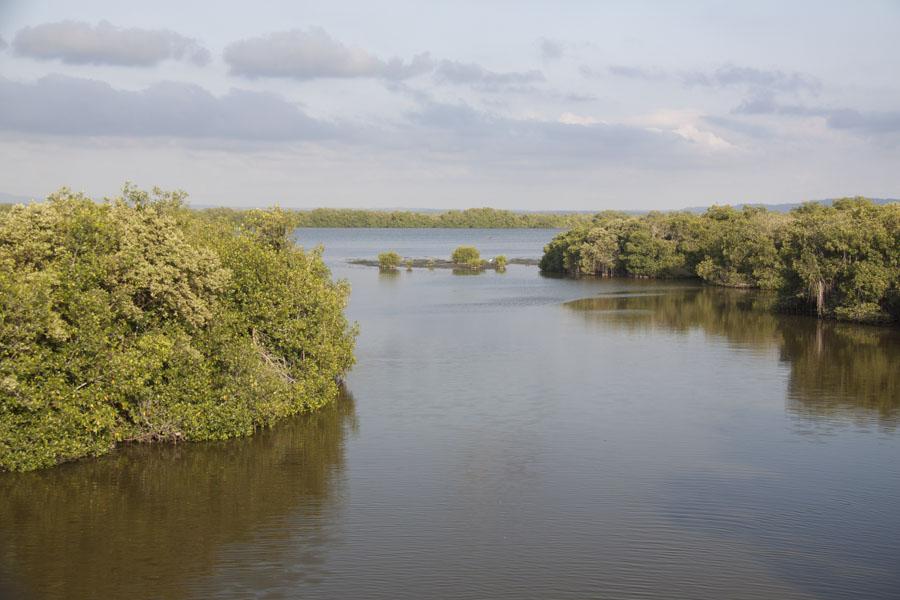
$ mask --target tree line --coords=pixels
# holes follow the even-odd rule
[[[508,229],[521,228],[543,229],[566,228],[590,221],[592,215],[581,213],[526,213],[490,208],[475,208],[434,213],[407,211],[389,211],[350,209],[319,208],[311,210],[296,210],[286,211],[294,227],[327,228],[499,228]],[[218,218],[240,222],[248,211],[224,208],[213,208],[204,211]]]
[[[350,288],[345,282],[333,282],[319,250],[304,252],[291,242],[292,222],[284,211],[248,211],[239,222],[185,209],[183,192],[146,192],[127,185],[120,197],[100,203],[63,188],[45,201],[0,212],[0,469],[29,470],[107,451],[118,441],[211,440],[246,435],[285,416],[324,406],[339,394],[338,379],[352,365],[355,330],[343,316]]]
[[[616,212],[597,213],[591,220],[555,237],[545,248],[540,267],[545,272],[580,276],[660,278],[694,278],[719,286],[777,290],[782,310],[811,313],[821,317],[873,323],[900,321],[900,203],[878,205],[864,198],[844,198],[828,206],[809,202],[787,213],[770,212],[761,207],[712,207],[702,214],[685,212],[665,213],[653,212],[639,217]]]

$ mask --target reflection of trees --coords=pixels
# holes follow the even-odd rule
[[[474,269],[467,267],[463,268],[452,268],[452,274],[458,276],[476,276],[480,275],[484,273],[484,269]]]
[[[791,376],[789,386],[789,409],[804,416],[825,417],[859,416],[874,411],[883,424],[896,425],[900,410],[900,337],[895,330],[885,328],[856,326],[845,324],[818,322],[790,320],[782,329],[782,358],[791,364]]]
[[[602,327],[627,330],[656,329],[685,333],[696,329],[723,338],[734,346],[758,350],[777,348],[783,361],[790,365],[788,410],[812,418],[850,417],[873,412],[883,424],[895,424],[900,410],[900,333],[892,328],[880,328],[818,321],[813,318],[779,315],[770,312],[772,296],[758,292],[707,287],[699,288],[658,287],[640,288],[636,291],[594,297],[568,302],[566,306],[581,313],[589,321]]]
[[[743,290],[703,287],[655,287],[651,285],[634,292],[605,295],[573,301],[566,304],[569,308],[583,312],[585,317],[606,327],[629,330],[658,329],[684,333],[698,328],[710,335],[721,336],[730,342],[744,346],[764,348],[770,347],[777,336],[778,319],[767,310],[772,298],[770,295]]]
[[[332,488],[343,464],[346,430],[354,425],[355,413],[352,397],[345,393],[338,401],[314,413],[287,420],[252,437],[220,443],[124,447],[104,458],[78,462],[38,472],[0,476],[0,555],[4,572],[35,597],[94,598],[179,598],[186,595],[189,582],[209,573],[222,546],[250,538],[258,529],[291,515],[314,524],[333,506]],[[304,556],[312,570],[320,562],[324,536],[319,531],[317,543]],[[286,527],[267,527],[266,536],[290,534]]]

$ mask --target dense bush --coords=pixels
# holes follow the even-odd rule
[[[815,312],[820,316],[832,316],[845,320],[879,322],[900,320],[900,203],[878,206],[861,199],[843,199],[835,202],[831,208],[810,204],[794,211],[792,220],[785,229],[781,254],[784,262],[784,282],[780,289],[786,305]]]
[[[572,276],[693,277],[715,285],[779,290],[784,308],[846,320],[880,322],[900,320],[900,204],[877,205],[862,198],[836,200],[830,208],[816,203],[805,204],[788,214],[774,213],[758,207],[744,207],[741,211],[728,207],[712,207],[702,214],[680,213],[652,213],[640,217],[611,212],[597,214],[589,225],[582,225],[555,237],[545,248],[540,267],[546,272],[565,273]]]
[[[0,468],[24,471],[107,451],[118,441],[207,440],[246,435],[285,416],[324,405],[338,394],[337,380],[352,364],[355,332],[342,314],[349,292],[346,282],[332,282],[318,250],[304,253],[289,241],[287,216],[279,211],[252,211],[239,229],[222,216],[200,216],[182,207],[183,194],[154,190],[152,195],[127,186],[122,197],[100,204],[64,188],[42,203],[16,207],[0,216]]]
[[[452,252],[451,259],[453,263],[460,265],[469,264],[473,261],[480,261],[480,253],[477,248],[470,246],[459,246]]]
[[[395,269],[400,265],[402,258],[399,254],[393,251],[381,253],[378,256],[379,265],[382,270],[391,270]]]

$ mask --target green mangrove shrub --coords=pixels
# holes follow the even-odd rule
[[[15,207],[0,216],[0,469],[31,470],[82,457],[104,454],[118,441],[217,440],[246,435],[281,418],[323,406],[338,395],[338,379],[352,366],[355,332],[343,314],[350,288],[344,281],[333,282],[318,249],[306,253],[294,245],[279,211],[257,211],[241,225],[205,218],[183,207],[183,192],[142,191],[127,185],[121,197],[99,203],[63,187],[42,203]]]
[[[387,271],[397,269],[401,262],[402,258],[399,254],[393,251],[379,253],[378,258],[380,269]]]
[[[452,262],[458,265],[470,265],[471,262],[480,260],[480,252],[473,246],[464,246],[466,245],[457,247],[452,253],[451,258]]]
[[[614,276],[664,278],[687,277],[720,286],[777,290],[782,308],[842,320],[878,323],[900,321],[900,203],[877,205],[863,198],[848,198],[834,201],[831,207],[809,202],[786,214],[771,212],[759,207],[711,207],[704,213],[650,213],[641,217],[611,212],[597,214],[590,225],[584,225],[557,235],[545,248],[540,267],[546,272],[607,277]]]

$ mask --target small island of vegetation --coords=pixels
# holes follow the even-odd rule
[[[900,322],[900,203],[878,205],[861,197],[836,200],[831,207],[809,202],[785,214],[772,212],[760,207],[713,207],[699,215],[686,212],[661,213],[633,216],[615,212],[599,213],[588,223],[556,236],[545,248],[540,265],[543,272],[579,276],[661,278],[695,278],[714,285],[777,290],[782,310],[811,313],[824,318],[874,323]]]
[[[400,265],[402,258],[396,251],[389,251],[378,254],[378,263],[380,268],[385,271],[396,270],[399,265]]]
[[[504,255],[499,255],[490,260],[481,259],[480,251],[475,247],[463,245],[456,248],[452,253],[450,259],[420,258],[405,258],[394,251],[388,251],[378,254],[377,260],[365,259],[352,259],[347,262],[351,264],[366,266],[378,266],[381,271],[386,274],[396,272],[401,264],[410,272],[414,268],[426,268],[430,270],[437,268],[445,268],[452,269],[458,272],[465,271],[482,271],[486,269],[492,269],[501,273],[505,271],[508,264],[530,265],[535,266],[540,262],[534,259],[517,258],[509,259]]]
[[[0,214],[0,469],[23,471],[108,452],[118,441],[216,440],[247,435],[284,417],[327,404],[339,394],[339,378],[352,366],[355,331],[343,314],[349,291],[347,283],[333,281],[318,249],[306,253],[290,241],[291,221],[284,211],[249,211],[239,227],[214,213],[186,210],[183,193],[154,190],[151,194],[126,185],[122,197],[99,203],[63,188],[45,202],[14,207]]]

